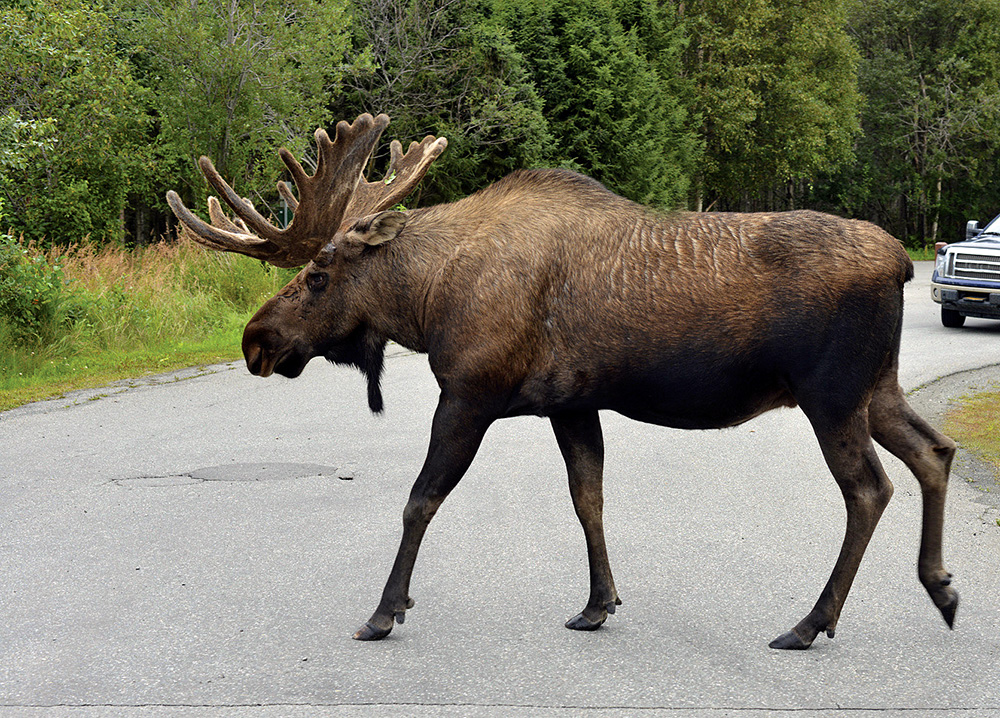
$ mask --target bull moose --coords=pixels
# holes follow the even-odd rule
[[[317,129],[318,163],[311,177],[285,148],[279,151],[298,192],[279,182],[278,189],[294,208],[294,219],[284,230],[273,225],[231,189],[206,156],[199,163],[209,183],[237,216],[230,220],[214,197],[209,198],[210,225],[189,211],[174,192],[167,193],[171,208],[192,238],[211,249],[241,253],[284,267],[305,266],[245,327],[242,346],[248,368],[254,375],[297,377],[313,356],[358,367],[367,379],[369,407],[381,412],[380,380],[387,340],[426,354],[440,389],[427,456],[405,505],[401,544],[376,611],[352,637],[363,641],[384,638],[413,605],[408,586],[423,534],[438,508],[467,471],[489,426],[497,419],[521,415],[548,416],[567,467],[571,497],[583,529],[589,559],[590,595],[585,608],[565,624],[572,630],[597,630],[620,603],[608,560],[602,520],[603,440],[598,410],[612,410],[641,421],[691,430],[735,426],[773,408],[799,406],[808,418],[847,506],[846,534],[832,574],[810,613],[769,645],[781,649],[807,649],[822,630],[831,638],[869,539],[894,490],[873,448],[872,438],[905,463],[921,485],[923,510],[918,577],[950,627],[959,601],[942,561],[943,510],[954,443],[915,414],[906,401],[897,380],[904,284],[913,274],[912,263],[898,241],[874,225],[813,212],[727,213],[656,212],[624,199],[588,177],[562,170],[519,171],[457,202],[406,211],[390,210],[410,193],[448,142],[430,135],[406,151],[394,140],[386,178],[368,183],[362,174],[390,118],[363,114],[352,123],[339,122],[334,139]]]

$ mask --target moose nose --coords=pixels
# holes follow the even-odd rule
[[[255,375],[260,375],[263,362],[263,351],[259,345],[254,345],[246,348],[245,354],[246,364],[249,371]]]

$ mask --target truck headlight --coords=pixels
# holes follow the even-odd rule
[[[938,276],[944,276],[947,263],[947,254],[944,252],[940,252],[936,255],[935,262],[935,271]]]

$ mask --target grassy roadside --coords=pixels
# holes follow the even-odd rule
[[[246,257],[206,251],[189,243],[160,244],[133,251],[112,245],[86,245],[57,249],[42,249],[0,234],[0,411],[72,391],[191,366],[229,361],[240,357],[240,342],[243,326],[262,303],[288,281],[293,272],[278,269]]]
[[[957,407],[948,413],[945,419],[944,432],[977,457],[994,469],[996,482],[1000,483],[1000,391],[988,391],[960,398]],[[936,257],[933,247],[926,247],[921,250],[908,249],[909,256],[915,261],[932,260]]]
[[[992,467],[995,481],[1000,482],[1000,390],[989,390],[962,397],[954,408],[945,416],[944,432],[985,463]]]
[[[934,261],[936,253],[932,246],[926,246],[921,249],[913,249],[907,248],[907,252],[913,261]]]
[[[6,377],[0,383],[0,411],[11,409],[31,402],[57,398],[73,391],[104,386],[118,381],[173,371],[188,367],[222,363],[240,358],[239,334],[234,332],[230,337],[217,336],[202,344],[166,343],[160,346],[145,347],[130,351],[115,351],[80,354],[72,358],[50,360],[54,367],[37,371],[27,376],[20,373],[18,378]]]

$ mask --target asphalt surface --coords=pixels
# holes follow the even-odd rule
[[[384,417],[369,416],[361,375],[315,360],[298,380],[253,378],[240,363],[184,372],[77,394],[0,414],[0,715],[7,716],[466,716],[740,716],[1000,716],[1000,486],[967,456],[953,474],[946,521],[945,558],[962,598],[954,631],[949,631],[916,579],[920,502],[916,481],[897,460],[882,454],[896,491],[864,559],[833,641],[821,635],[809,652],[770,651],[766,644],[807,614],[830,573],[843,535],[844,504],[801,412],[778,410],[733,430],[700,432],[671,431],[606,414],[606,525],[611,559],[623,605],[597,633],[568,632],[561,624],[583,607],[587,596],[586,554],[548,422],[534,418],[505,420],[493,426],[472,468],[432,522],[410,587],[417,604],[386,641],[362,644],[349,638],[374,609],[398,544],[402,507],[426,448],[437,391],[424,357],[396,351],[386,364]],[[921,412],[937,421],[953,397],[1000,382],[1000,324],[971,319],[963,330],[944,330],[929,296],[929,265],[922,262],[908,292],[900,379]]]

